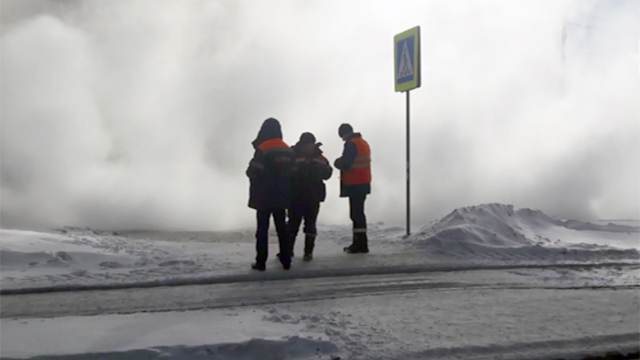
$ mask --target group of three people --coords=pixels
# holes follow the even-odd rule
[[[251,265],[254,270],[265,271],[268,254],[268,234],[270,218],[273,217],[279,242],[280,253],[278,257],[284,269],[289,270],[294,252],[294,246],[299,228],[303,220],[305,237],[303,260],[308,261],[312,259],[317,231],[316,226],[320,203],[325,200],[326,192],[324,181],[331,177],[332,169],[328,161],[322,154],[321,145],[312,133],[306,132],[301,135],[299,141],[293,147],[289,147],[282,139],[280,123],[274,117],[264,121],[256,138],[252,143],[255,151],[246,172],[250,180],[250,190],[249,207],[255,209],[257,214],[256,249],[256,261]],[[349,197],[350,217],[353,223],[353,237],[352,244],[344,249],[347,253],[369,253],[364,208],[365,197],[370,193],[371,173],[371,161],[369,144],[348,124],[341,124],[338,130],[339,135],[345,142],[342,156],[334,161],[334,166],[341,171],[340,182],[340,197]]]

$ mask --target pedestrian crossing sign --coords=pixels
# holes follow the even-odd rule
[[[420,28],[417,26],[394,36],[394,67],[395,91],[400,92],[408,91],[420,87],[421,83],[420,74]]]

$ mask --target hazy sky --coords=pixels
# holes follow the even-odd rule
[[[32,1],[0,0],[0,144],[1,166],[0,220],[2,226],[27,228],[78,225],[106,228],[228,229],[253,225],[255,213],[247,207],[248,181],[243,173],[253,150],[250,145],[263,119],[273,116],[281,121],[286,142],[293,144],[304,130],[314,132],[332,162],[340,153],[343,144],[336,134],[339,123],[350,122],[370,142],[373,155],[373,190],[367,202],[369,221],[401,225],[404,217],[405,149],[404,94],[393,92],[393,35],[416,25],[421,25],[423,86],[412,93],[412,183],[414,223],[417,227],[459,206],[496,201],[538,209],[566,218],[640,218],[640,0],[424,1],[264,0],[226,1]],[[348,223],[348,202],[338,198],[338,173],[327,183],[328,198],[321,211],[320,223]]]

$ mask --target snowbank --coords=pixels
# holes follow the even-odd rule
[[[573,220],[561,220],[553,218],[540,211],[526,208],[515,210],[512,205],[494,204],[486,204],[456,209],[433,225],[422,229],[419,233],[411,237],[409,241],[416,246],[425,248],[431,253],[456,256],[473,256],[495,258],[542,259],[591,260],[595,258],[610,259],[638,259],[640,246],[640,228],[635,226],[612,224],[601,225]]]
[[[271,313],[260,309],[244,309],[240,308],[215,311],[161,312],[124,315],[111,315],[60,317],[44,319],[2,319],[3,332],[0,356],[22,358],[44,355],[48,358],[83,359],[212,359],[309,359],[336,352],[338,348],[320,332],[310,333],[305,330],[303,324],[278,323],[267,319]]]

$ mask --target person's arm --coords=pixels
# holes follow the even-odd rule
[[[263,154],[260,150],[256,149],[253,157],[250,161],[248,167],[246,171],[246,175],[251,179],[255,178],[261,174],[264,170],[264,158]]]
[[[316,169],[318,177],[323,180],[327,180],[331,177],[332,173],[332,169],[327,159],[322,155],[318,155],[313,161],[314,161],[314,165]]]
[[[344,147],[342,156],[334,161],[334,166],[343,172],[350,169],[357,155],[357,149],[355,144],[350,141],[346,142]]]

